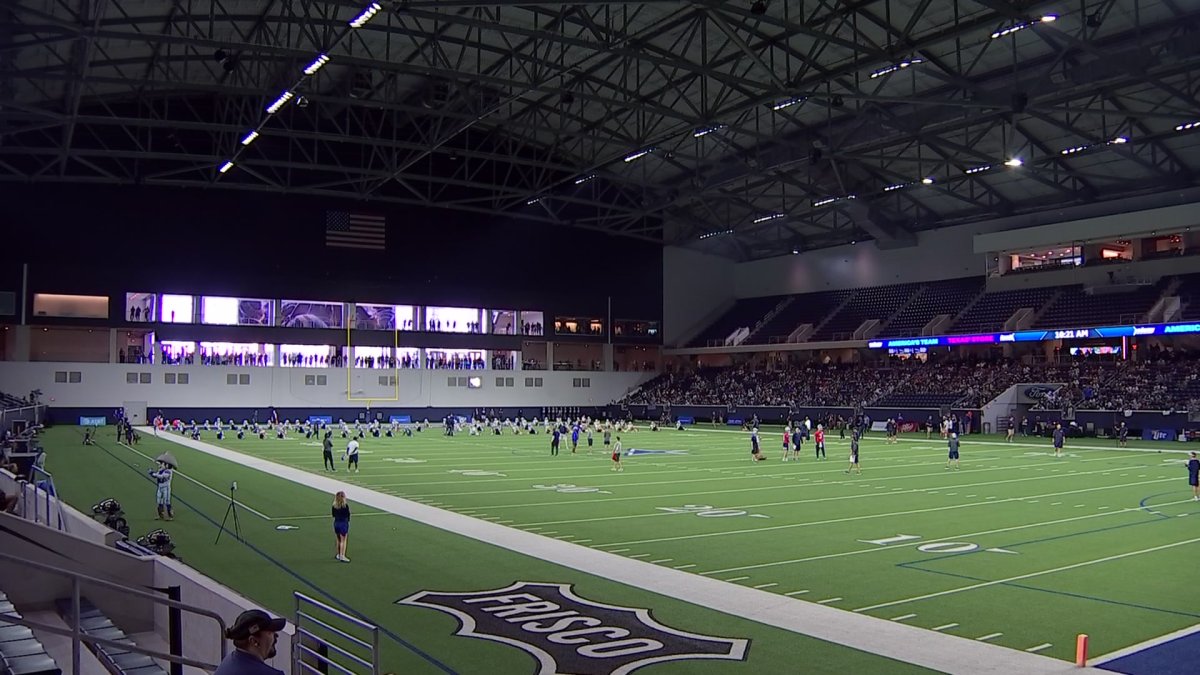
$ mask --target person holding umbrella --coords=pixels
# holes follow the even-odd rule
[[[173,521],[173,512],[171,502],[171,481],[178,461],[168,452],[159,456],[156,460],[159,465],[157,469],[151,469],[148,473],[156,482],[156,499],[158,515],[157,519]]]

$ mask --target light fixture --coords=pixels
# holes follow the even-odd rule
[[[230,160],[227,160],[219,169],[219,174],[225,174],[234,167],[234,163]]]
[[[292,99],[294,95],[292,91],[284,91],[271,105],[267,107],[266,112],[270,114],[273,114],[279,111],[288,101]]]
[[[1007,159],[1004,163],[1004,165],[1013,168],[1017,168],[1023,166],[1023,160],[1018,157],[1014,157]]]
[[[582,176],[574,180],[574,185],[580,185],[594,179],[597,176],[594,174],[590,174],[585,176]]]
[[[819,200],[815,200],[812,204],[813,207],[819,207],[834,203],[839,199],[835,197],[830,197]]]
[[[541,197],[535,197],[526,201],[526,205],[534,205],[540,203],[542,199]]]
[[[772,105],[772,110],[777,111],[796,105],[805,101],[808,97],[792,97],[777,102]]]
[[[753,219],[753,224],[758,224],[769,221],[786,217],[786,214],[778,212],[757,217],[758,218]]]
[[[1050,23],[1057,20],[1057,15],[1051,14],[1041,16],[1037,21],[1028,21],[1012,25],[994,32],[990,36],[993,40],[1010,35],[1040,23]]]
[[[623,161],[627,163],[632,162],[653,152],[657,148],[649,147],[638,151],[624,157]]]
[[[926,177],[921,180],[921,181],[923,185],[931,185],[935,183],[935,179],[932,177]]]
[[[925,62],[920,58],[913,58],[904,60],[889,66],[879,69],[871,73],[870,79],[875,79],[909,67],[918,64]]]
[[[350,27],[355,29],[360,28],[368,22],[376,14],[382,10],[382,6],[377,2],[371,2],[356,18],[349,22]]]
[[[255,130],[251,130],[241,141],[241,145],[246,146],[250,145],[252,142],[258,138],[260,134]]]
[[[726,229],[728,230],[710,232],[700,235],[698,239],[702,240],[717,236],[729,234],[733,233],[733,229]]]
[[[1110,144],[1124,144],[1128,142],[1128,138],[1124,136],[1118,136],[1107,142]]]
[[[884,188],[884,192],[889,192],[903,188],[908,184],[900,183],[896,184],[889,185]]]
[[[1175,126],[1174,130],[1178,132],[1181,131],[1186,131],[1197,128],[1200,128],[1200,121],[1193,121]]]
[[[981,173],[986,171],[992,168],[992,164],[986,164],[966,169],[963,173],[970,175]]]
[[[324,65],[330,61],[330,58],[325,54],[321,54],[303,71],[306,76],[311,76],[321,69]]]
[[[724,129],[727,126],[723,124],[716,124],[710,126],[698,128],[692,134],[694,138],[700,138],[714,132]]]

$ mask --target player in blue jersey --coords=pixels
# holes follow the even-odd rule
[[[1062,457],[1062,451],[1065,441],[1065,434],[1060,421],[1054,425],[1053,438],[1054,455],[1057,459]]]

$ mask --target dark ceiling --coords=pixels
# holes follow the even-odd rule
[[[744,260],[869,238],[889,247],[912,243],[915,230],[1177,189],[1197,183],[1200,106],[1200,5],[1190,0],[1095,0],[1008,2],[1001,0],[776,0],[605,2],[422,0],[386,2],[358,29],[349,24],[374,3],[291,0],[4,0],[0,2],[0,180],[221,187],[434,206],[590,229],[689,247]],[[322,53],[329,59],[312,77],[302,72]],[[272,115],[266,109],[287,90],[293,96]]]

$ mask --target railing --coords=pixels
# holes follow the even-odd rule
[[[42,515],[41,507],[43,500],[45,505],[44,512],[46,525],[64,532],[68,531],[68,522],[63,513],[61,503],[58,499],[52,475],[35,464],[30,467],[29,475],[32,481],[22,486],[22,517],[33,522],[44,522],[38,517]],[[27,510],[30,502],[33,502],[33,517],[29,519]],[[24,492],[27,488],[32,488],[32,494]],[[56,517],[57,523],[51,521],[52,516]]]
[[[13,420],[17,420],[21,419],[29,421],[31,425],[35,425],[40,424],[45,417],[46,404],[33,404],[12,408],[7,408],[0,411],[0,428],[7,429],[11,428]]]
[[[332,668],[345,675],[380,674],[379,659],[380,632],[378,627],[339,610],[299,592],[294,592],[295,607],[292,672],[297,673],[313,673],[324,675]],[[369,633],[369,642],[333,625],[334,620]],[[309,626],[313,626],[334,637],[328,638],[314,632]],[[313,614],[317,610],[328,616],[325,621]],[[349,643],[349,649],[335,644],[335,640]],[[358,666],[366,670],[352,670],[341,662],[352,666]],[[353,649],[366,654],[355,654]],[[329,655],[332,650],[337,657]]]
[[[19,625],[57,635],[70,637],[72,641],[71,675],[79,675],[81,671],[81,645],[86,644],[92,646],[106,646],[141,654],[179,666],[188,666],[209,671],[215,670],[219,665],[144,648],[128,640],[113,640],[91,636],[83,632],[80,626],[81,608],[81,583],[86,583],[118,591],[126,595],[164,605],[173,610],[184,611],[214,619],[218,624],[221,634],[220,646],[222,660],[226,656],[228,645],[224,638],[226,624],[219,614],[145,591],[135,586],[110,581],[36,561],[0,552],[0,560],[7,560],[26,567],[69,578],[71,582],[71,611],[69,630],[6,614],[0,613],[0,625],[7,624]]]

